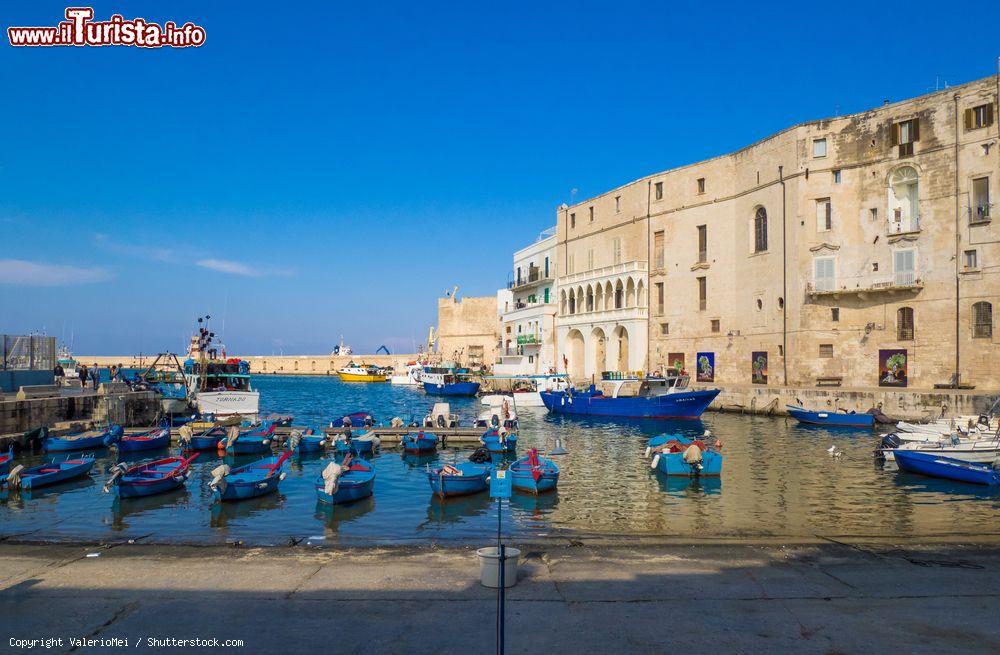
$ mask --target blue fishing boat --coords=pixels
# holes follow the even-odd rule
[[[348,503],[366,498],[372,495],[375,476],[374,467],[368,462],[348,457],[342,464],[332,463],[317,477],[315,485],[317,497],[320,502],[334,505]]]
[[[598,416],[643,419],[696,419],[704,412],[721,391],[717,389],[703,390],[687,390],[688,375],[663,378],[624,379],[611,381],[613,388],[611,395],[605,395],[593,385],[586,391],[581,392],[570,389],[558,391],[542,391],[540,395],[545,406],[550,413],[581,416]],[[622,396],[621,391],[626,384],[639,385],[635,395]]]
[[[47,464],[19,470],[16,466],[11,473],[11,477],[0,479],[2,483],[16,488],[20,488],[27,491],[64,482],[85,476],[89,474],[94,464],[94,456],[90,453],[82,453],[72,457],[68,456],[61,460],[53,460]]]
[[[7,453],[0,456],[0,476],[5,475],[9,472],[11,462],[13,461],[13,447],[10,447]]]
[[[518,438],[516,433],[510,433],[502,434],[498,429],[489,429],[480,437],[480,441],[487,450],[493,454],[512,453],[516,451],[517,442]]]
[[[217,449],[219,442],[227,436],[227,428],[223,427],[212,427],[200,433],[186,437],[184,432],[182,431],[179,442],[182,448],[188,450],[213,450]]]
[[[474,396],[478,393],[480,386],[479,382],[474,382],[469,374],[462,369],[435,367],[425,367],[421,375],[421,381],[425,392],[429,394],[447,396]]]
[[[321,452],[326,446],[330,440],[324,432],[316,432],[313,428],[309,428],[304,431],[296,430],[291,433],[288,443],[291,451],[298,453]]]
[[[874,426],[875,416],[865,413],[848,413],[840,411],[829,412],[808,410],[800,406],[786,405],[787,413],[803,424],[836,427],[869,428]]]
[[[116,424],[105,429],[83,431],[61,436],[47,436],[42,440],[43,448],[46,452],[60,452],[85,450],[102,448],[106,447],[106,438],[118,439],[124,434],[124,429]]]
[[[131,466],[120,464],[112,469],[111,476],[103,489],[106,494],[113,490],[120,498],[129,498],[149,496],[171,491],[182,486],[188,478],[191,462],[201,454],[196,451],[191,457],[171,457]]]
[[[291,455],[291,451],[287,451],[279,457],[270,457],[230,470],[229,465],[221,465],[212,471],[213,479],[208,483],[217,501],[233,501],[249,499],[271,493],[277,490],[280,482],[285,477],[282,466]]]
[[[1000,485],[1000,472],[990,464],[972,462],[923,451],[896,449],[893,454],[899,469],[910,472],[933,477],[989,486]]]
[[[369,412],[360,410],[348,414],[330,422],[330,427],[337,428],[342,428],[349,422],[351,427],[364,427],[374,425],[374,416]]]
[[[510,466],[508,470],[511,475],[513,489],[536,494],[543,493],[555,489],[558,483],[559,469],[555,463],[538,455],[537,449],[531,449],[526,456],[519,459]]]
[[[438,437],[432,433],[419,430],[418,432],[406,434],[402,438],[402,443],[404,451],[413,453],[430,452],[436,449],[438,441]]]
[[[492,470],[491,465],[468,462],[462,462],[430,469],[427,472],[428,480],[433,494],[442,497],[448,497],[468,495],[485,491],[489,485],[489,480]]]
[[[723,460],[721,453],[705,444],[701,439],[693,440],[677,435],[664,434],[651,439],[648,444],[647,453],[653,457],[650,468],[669,476],[679,476],[696,477],[721,475]]]
[[[217,447],[218,451],[231,455],[256,454],[267,452],[271,450],[271,444],[276,429],[273,424],[265,424],[252,429],[239,432],[235,440],[231,439],[220,440]]]
[[[358,455],[372,455],[376,450],[380,448],[380,441],[378,437],[370,433],[352,438],[349,442],[343,439],[339,439],[335,441],[335,450],[339,453],[345,453],[349,452]]]
[[[107,446],[116,445],[120,453],[134,452],[167,448],[170,444],[170,430],[167,426],[139,433],[119,435],[121,436],[110,435],[104,440]]]

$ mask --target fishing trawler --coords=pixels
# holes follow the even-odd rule
[[[612,387],[607,395],[592,384],[587,391],[575,391],[571,388],[563,391],[544,391],[539,394],[550,413],[558,414],[615,417],[642,419],[694,419],[700,417],[719,393],[720,389],[692,390],[688,388],[689,379],[687,375],[670,375],[664,377],[622,378],[608,381]]]
[[[337,371],[338,376],[342,382],[386,382],[387,376],[384,371],[374,366],[370,366],[363,363],[359,365],[351,361],[347,366]]]
[[[236,358],[227,358],[224,345],[216,341],[216,335],[207,327],[207,320],[211,317],[198,318],[198,330],[191,338],[187,357],[182,368],[187,382],[189,400],[200,413],[221,416],[237,415],[256,417],[259,411],[259,393],[251,388],[249,362]]]

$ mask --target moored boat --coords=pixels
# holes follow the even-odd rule
[[[557,485],[560,471],[558,467],[554,462],[538,455],[537,449],[531,449],[526,456],[519,459],[508,468],[512,478],[512,485],[514,489],[535,494],[543,493],[555,489]]]
[[[459,419],[458,414],[452,413],[450,407],[450,403],[434,403],[431,411],[424,419],[423,423],[424,427],[450,428],[459,426]]]
[[[650,468],[669,476],[685,476],[690,477],[721,476],[723,457],[718,451],[710,447],[701,439],[692,440],[681,436],[667,434],[655,437],[648,442],[647,455],[652,455]],[[706,431],[705,437],[709,436]]]
[[[352,362],[345,367],[337,371],[338,376],[342,382],[386,382],[387,377],[385,373],[376,367],[363,364],[357,365]]]
[[[517,441],[517,434],[498,429],[489,429],[479,438],[482,445],[492,454],[512,453],[516,451]]]
[[[612,381],[613,389],[611,395],[605,395],[593,385],[586,391],[581,392],[570,389],[563,391],[542,392],[541,395],[547,409],[552,413],[583,416],[598,416],[643,419],[694,419],[700,417],[719,393],[720,389],[700,390],[687,390],[688,375],[663,378],[624,379]],[[622,391],[628,384],[639,385],[635,395],[622,395]]]
[[[806,424],[833,427],[872,428],[875,422],[875,418],[872,414],[864,413],[848,413],[841,411],[832,411],[834,412],[808,410],[803,407],[792,405],[786,405],[787,413],[800,422]]]
[[[106,445],[116,447],[120,453],[134,452],[159,449],[169,447],[170,443],[170,428],[162,427],[143,432],[132,434],[124,434],[117,437],[110,435],[105,440]]]
[[[0,455],[0,476],[5,475],[9,472],[10,466],[14,456],[13,453],[13,447],[10,447],[7,453]]]
[[[213,478],[208,484],[216,500],[225,501],[234,501],[248,499],[264,495],[276,491],[280,482],[285,477],[282,466],[291,455],[291,451],[287,451],[280,456],[267,458],[233,469],[224,463],[212,471]]]
[[[47,436],[42,439],[43,449],[47,452],[62,452],[106,448],[106,439],[119,437],[124,434],[123,427],[116,425],[112,425],[105,429],[93,430],[88,430],[61,436]]]
[[[910,450],[896,450],[895,455],[895,460],[900,470],[933,477],[989,486],[1000,485],[1000,472],[990,464],[971,462],[930,452]]]
[[[304,431],[300,430],[293,430],[289,437],[288,445],[291,451],[299,453],[316,452],[322,451],[331,441],[323,431],[318,432],[312,428],[308,428]]]
[[[119,497],[126,498],[150,496],[171,491],[183,485],[188,478],[191,462],[198,457],[200,453],[196,452],[189,457],[170,457],[132,466],[121,464],[111,469],[111,476],[103,489],[106,494],[114,490]]]
[[[212,427],[195,434],[193,430],[189,426],[185,425],[180,428],[179,433],[179,444],[182,449],[191,450],[213,450],[217,449],[219,442],[227,436],[227,428],[220,426]]]
[[[402,373],[395,373],[389,377],[389,382],[394,385],[413,386],[418,386],[421,382],[422,365],[416,362],[409,362]]]
[[[488,407],[478,415],[476,422],[476,427],[487,428],[498,428],[502,426],[508,430],[516,430],[518,423],[517,414],[511,403],[511,399],[506,396],[491,396],[494,400]]]
[[[435,451],[439,439],[435,434],[419,430],[405,435],[401,439],[404,452],[418,453]]]
[[[348,503],[372,496],[375,476],[374,467],[368,462],[348,456],[343,463],[331,462],[317,478],[315,484],[317,499],[321,502],[334,505]]]
[[[0,484],[15,488],[20,488],[27,491],[64,482],[85,476],[89,474],[94,464],[94,457],[92,453],[81,453],[60,460],[54,459],[48,463],[29,468],[15,466],[6,478],[0,478]]]
[[[490,465],[471,462],[462,462],[429,469],[427,474],[432,493],[441,497],[448,497],[468,495],[485,491],[489,485],[489,480],[492,470]]]
[[[883,457],[888,461],[894,460],[896,455],[899,451],[915,451],[931,453],[969,462],[990,463],[1000,457],[1000,438],[986,439],[963,439],[956,436],[948,437],[936,441],[922,442],[902,442],[896,433],[883,436],[875,455]]]
[[[481,396],[481,404],[490,405],[499,403],[501,398],[505,398],[516,407],[543,407],[544,403],[540,394],[544,391],[564,391],[570,387],[564,374],[553,374],[549,375],[514,375],[506,376],[500,375],[488,376],[484,378],[483,388],[487,395]]]
[[[263,424],[248,430],[240,431],[233,426],[229,427],[229,435],[218,443],[217,450],[232,455],[263,453],[271,450],[271,445],[276,429],[273,424]]]
[[[357,427],[370,426],[374,425],[374,417],[370,412],[363,410],[358,410],[345,415],[330,422],[330,427],[334,428],[349,427]]]
[[[447,396],[474,396],[479,391],[480,383],[474,381],[470,374],[461,369],[428,366],[424,368],[421,377],[424,391],[429,394]]]

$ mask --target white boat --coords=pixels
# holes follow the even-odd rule
[[[516,430],[517,426],[517,414],[510,396],[497,395],[491,397],[495,401],[490,403],[489,407],[478,415],[476,423],[476,427],[484,428],[498,428],[502,426],[509,430]]]
[[[501,399],[506,398],[514,407],[545,407],[539,392],[546,391],[564,391],[570,386],[563,375],[527,375],[525,376],[489,376],[484,379],[484,383],[495,389],[504,388],[512,391],[496,392],[482,396],[481,401],[483,405],[494,405]]]
[[[217,348],[213,343],[215,336],[208,328],[201,325],[203,319],[199,318],[198,332],[192,336],[188,351],[188,358],[184,363],[184,372],[187,383],[189,399],[202,414],[213,414],[217,416],[239,415],[255,419],[259,412],[259,392],[252,389],[248,362],[235,358],[227,358],[224,347],[219,344]]]
[[[392,375],[389,379],[390,383],[394,385],[416,386],[421,384],[421,374],[423,367],[420,363],[410,363],[402,373]]]
[[[934,442],[906,442],[901,444],[896,448],[883,448],[882,452],[887,461],[894,461],[894,450],[903,450],[933,453],[969,462],[984,463],[993,463],[1000,455],[1000,439],[965,439],[953,438]]]
[[[425,428],[444,427],[458,427],[459,423],[458,415],[451,412],[449,403],[435,403],[430,413],[424,419],[423,425]]]

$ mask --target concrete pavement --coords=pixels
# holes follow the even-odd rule
[[[508,591],[507,636],[509,653],[659,653],[671,651],[725,653],[998,652],[1000,648],[1000,549],[994,544],[967,546],[826,543],[803,545],[747,544],[527,545],[518,586]],[[175,651],[147,646],[147,638],[241,639],[244,646],[226,649],[235,652],[418,653],[484,653],[494,649],[496,592],[479,586],[475,551],[465,548],[424,548],[325,550],[306,548],[235,549],[138,545],[96,546],[0,544],[0,652],[22,652],[11,639],[63,638],[63,644],[48,652],[121,652],[119,647],[72,647],[69,637],[127,640],[132,652]],[[187,648],[188,653],[220,649]]]

